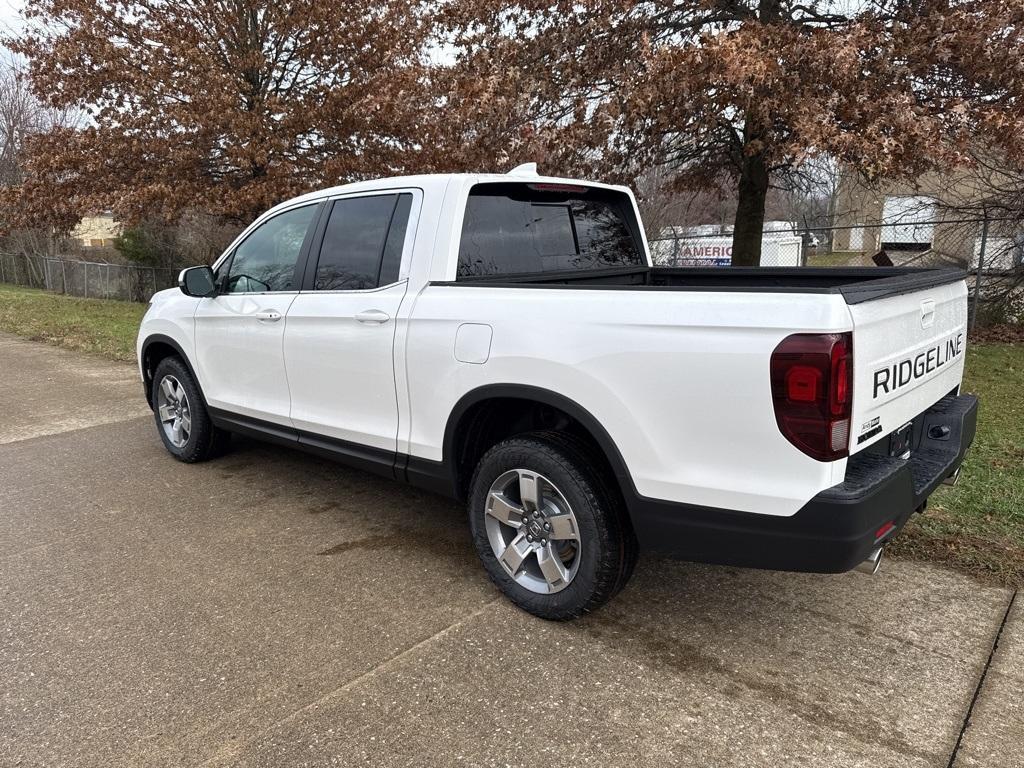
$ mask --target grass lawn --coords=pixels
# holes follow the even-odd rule
[[[71,349],[95,353],[114,360],[130,362],[135,360],[135,341],[139,325],[146,308],[145,304],[109,300],[76,298],[48,293],[41,290],[0,284],[0,330]]]
[[[889,549],[896,556],[940,562],[998,583],[1024,587],[1024,343],[971,343],[968,348],[967,369],[964,390],[979,394],[982,399],[977,436],[956,487],[942,487],[930,500],[926,514],[915,516]],[[136,332],[145,310],[144,304],[60,296],[37,290],[0,284],[0,330],[37,340],[101,355],[114,360],[133,361]]]
[[[835,251],[831,253],[809,254],[807,260],[807,266],[814,267],[870,266],[871,262],[862,251]]]

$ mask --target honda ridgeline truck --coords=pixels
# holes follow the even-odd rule
[[[204,461],[222,451],[231,432],[301,448],[465,501],[473,542],[491,579],[516,604],[541,617],[564,620],[596,608],[624,586],[642,548],[659,549],[693,561],[823,573],[876,568],[883,548],[943,481],[954,480],[975,432],[978,400],[960,392],[966,345],[967,287],[957,270],[896,268],[666,268],[653,265],[634,197],[628,188],[541,176],[527,166],[506,175],[428,175],[360,182],[302,196],[274,207],[249,226],[214,264],[183,270],[179,288],[155,294],[138,336],[138,360],[160,437],[170,454],[184,462]]]

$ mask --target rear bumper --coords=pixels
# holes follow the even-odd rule
[[[689,506],[643,498],[631,500],[630,511],[641,546],[690,560],[780,570],[834,573],[848,571],[864,560],[872,550],[894,537],[913,513],[922,509],[928,497],[946,478],[956,474],[975,436],[978,401],[973,395],[947,396],[919,417],[922,426],[911,457],[906,460],[862,451],[849,459],[845,482],[818,494],[790,518]]]

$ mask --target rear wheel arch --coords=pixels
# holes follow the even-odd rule
[[[446,426],[443,445],[443,463],[451,474],[452,488],[458,498],[465,498],[477,461],[495,444],[515,435],[542,430],[566,431],[591,448],[595,460],[599,461],[608,474],[607,482],[621,493],[628,506],[630,495],[635,493],[631,476],[619,449],[600,422],[585,408],[564,395],[537,386],[513,384],[484,385],[467,393],[457,402],[450,415]]]

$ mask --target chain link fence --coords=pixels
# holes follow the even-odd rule
[[[885,265],[925,267],[956,267],[969,271],[971,324],[1024,322],[1024,225],[1014,219],[948,219],[907,223],[823,227],[803,229],[785,222],[770,223],[762,234],[760,265],[766,267],[839,267]],[[0,252],[0,282],[29,286],[67,295],[145,302],[158,290],[177,286],[177,269],[92,262],[65,258]],[[666,227],[649,241],[655,264],[680,267],[726,267],[732,263],[732,233],[729,227],[714,226]]]
[[[177,286],[178,270],[165,268],[92,262],[59,257],[35,256],[19,253],[0,253],[0,282],[44,289],[56,293],[89,298],[98,298],[145,302],[157,291]]]
[[[813,267],[836,268],[857,266],[953,267],[968,270],[971,323],[1024,322],[1024,227],[1014,219],[947,219],[931,221],[915,221],[909,224],[880,224],[803,229],[782,223],[770,224],[762,234],[760,267]],[[725,267],[732,263],[732,228],[712,226],[664,228],[649,242],[655,264],[679,267]]]

